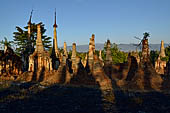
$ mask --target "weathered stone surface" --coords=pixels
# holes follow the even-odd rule
[[[71,55],[72,67],[73,73],[76,74],[77,73],[78,65],[76,64],[78,64],[76,60],[77,59],[76,54],[76,45],[77,44],[73,43],[72,48],[72,57]]]
[[[95,77],[96,82],[98,82],[100,86],[101,90],[108,90],[112,91],[113,90],[112,87],[113,89],[111,79],[109,79],[109,77],[105,74],[103,68],[102,70],[102,66],[100,62],[99,63],[99,59],[96,54],[95,56],[94,54],[94,61],[93,74],[92,72],[94,79]]]
[[[142,54],[141,61],[143,62],[147,62],[149,59],[149,48],[148,39],[143,39],[142,42]]]
[[[88,63],[90,70],[91,72],[93,69],[93,52],[92,45],[89,45],[89,50]]]
[[[59,76],[58,71],[53,71],[52,73],[51,71],[51,75],[50,73],[46,79],[41,82],[46,83],[53,85],[52,84],[60,83],[61,77],[60,79],[60,75],[59,77],[58,74]]]
[[[7,46],[5,46],[5,50],[1,53],[0,60],[0,74],[3,75],[20,75],[22,72],[22,67],[23,61],[22,63],[21,57],[17,56],[12,49],[13,48],[11,48]]]
[[[130,55],[134,57],[135,57],[138,64],[140,63],[140,57],[138,52],[137,49],[135,53],[134,51],[130,52]]]
[[[166,65],[166,61],[162,61],[160,58],[159,56],[155,63],[155,69],[158,74],[164,74]]]
[[[0,76],[0,81],[14,81],[15,79],[15,77],[11,75],[7,74],[9,75],[4,75]]]
[[[88,60],[89,61],[85,64],[88,65],[90,72],[94,71],[93,70],[93,58],[95,50],[94,36],[93,34],[91,39],[90,37],[89,49]],[[86,67],[87,67],[87,66],[86,65]]]
[[[53,48],[55,49],[55,53],[57,58],[59,57],[59,53],[57,39],[57,34],[56,27],[57,29],[56,18],[56,11],[55,14],[55,21],[53,26],[54,30],[54,43]]]
[[[160,51],[160,55],[158,56],[165,57],[166,57],[165,53],[164,42],[162,39],[161,44]]]
[[[135,75],[136,71],[137,73],[138,67],[138,62],[135,57],[130,55],[129,57],[128,55],[128,63],[127,72],[127,76],[125,77],[126,81],[131,81]]]
[[[157,74],[149,58],[149,50],[148,39],[146,38],[145,37],[142,41],[142,56],[141,61],[138,66],[139,66],[137,70],[134,68],[136,71],[135,75],[134,73],[133,73],[130,78],[131,78],[131,81],[129,81],[128,86],[129,87],[133,89],[134,89],[138,90],[136,89],[149,90],[155,90],[159,91],[161,89],[163,80],[162,80],[161,76]],[[134,64],[133,68],[135,66]],[[133,78],[132,76],[133,74]],[[128,81],[128,78],[127,79]]]
[[[68,65],[64,64],[61,63],[61,64],[58,69],[57,71],[53,71],[50,75],[49,74],[47,78],[46,76],[46,79],[42,82],[45,82],[49,84],[57,84],[55,83],[62,84],[69,84],[72,77],[71,72],[70,74]]]
[[[112,63],[111,48],[111,45],[110,40],[107,40],[107,43],[106,48],[107,46],[106,55],[106,62],[111,63]]]
[[[23,74],[16,78],[18,79],[15,81],[24,81],[28,82],[32,81],[33,77],[33,74],[35,73],[31,72],[24,72]]]
[[[89,45],[92,45],[92,49],[94,53],[95,51],[95,35],[93,33],[91,39],[90,37],[90,41]]]
[[[29,60],[29,71],[32,72],[36,73],[37,72],[42,72],[43,69],[43,72],[46,71],[52,71],[52,59],[51,59],[49,54],[46,50],[45,52],[42,42],[41,35],[41,26],[39,23],[37,26],[37,37],[36,44],[36,48],[33,54],[30,55]],[[35,74],[37,75],[36,80],[40,80],[38,78],[39,74]]]
[[[107,46],[106,53],[106,60],[104,62],[104,66],[103,66],[105,74],[111,79],[112,79],[112,71],[113,73],[112,66],[112,59],[111,52],[110,48],[111,50],[111,45],[110,40],[107,40],[107,43],[106,48]]]
[[[36,47],[35,51],[39,53],[42,53],[44,50],[43,43],[42,45],[42,40],[41,29],[41,25],[39,23],[37,26],[37,34]]]
[[[68,58],[67,47],[67,45],[65,41],[64,44],[64,48],[63,46],[64,52],[65,57],[66,55],[66,58]]]
[[[158,58],[155,62],[155,69],[158,74],[164,74],[166,65],[166,61],[161,60],[161,58],[162,58],[166,57],[165,52],[164,46],[164,42],[162,40],[161,43],[160,52]]]
[[[66,75],[64,84],[70,84],[71,79],[73,75],[69,72],[69,68],[70,67],[66,66]]]
[[[127,89],[140,90],[144,90],[145,89],[144,82],[144,71],[140,68],[139,68],[136,73],[134,77],[133,77],[131,81],[130,80],[127,87],[129,88]]]
[[[53,27],[54,28],[54,32],[52,33],[54,33],[53,44],[52,52],[50,57],[52,58],[52,64],[53,70],[57,70],[59,66],[61,57],[61,55],[58,49],[57,36],[57,30],[56,30],[58,26],[57,27],[56,20],[56,10],[55,13],[55,19]]]
[[[159,91],[161,89],[163,80],[162,79],[160,75],[158,75],[154,69],[154,68],[151,63],[152,62],[147,62],[141,66],[141,63],[140,65],[137,71],[137,72],[133,78],[132,81],[130,81],[128,86],[130,86],[130,89],[134,89],[138,90],[136,89],[149,90],[155,90]]]
[[[92,73],[88,73],[88,72],[84,67],[82,63],[81,63],[79,59],[78,67],[76,75],[72,75],[74,76],[71,78],[70,84],[83,85],[96,85],[96,84],[94,77],[90,74]]]
[[[102,51],[100,49],[99,54],[99,58],[102,62],[103,61],[102,56]]]

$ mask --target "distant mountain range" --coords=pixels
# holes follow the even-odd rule
[[[119,49],[122,51],[128,52],[131,51],[136,51],[136,46],[133,45],[135,44],[118,44]],[[76,48],[77,51],[80,52],[87,52],[89,48],[88,49],[89,45],[77,45]],[[159,52],[160,48],[160,44],[149,44],[150,46],[150,50],[158,50]],[[98,43],[96,44],[95,45],[95,49],[98,50],[102,50],[104,48],[104,44]],[[67,46],[67,50],[70,51],[68,50],[72,50],[72,46]],[[170,45],[170,44],[165,44],[163,45],[166,47],[169,45]],[[138,47],[138,51],[142,50],[140,48],[142,47]],[[62,46],[61,48],[63,48]]]

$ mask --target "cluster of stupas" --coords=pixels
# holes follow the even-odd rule
[[[169,74],[169,64],[161,60],[162,57],[165,57],[165,53],[163,41],[161,43],[161,47],[160,54],[157,61],[155,63],[155,69],[150,61],[149,46],[147,37],[144,37],[142,41],[142,55],[143,56],[139,57],[138,53],[133,52],[129,54],[127,62],[120,64],[114,64],[112,60],[111,45],[110,40],[107,40],[106,47],[107,47],[106,52],[106,58],[104,61],[102,58],[102,53],[100,49],[99,53],[99,57],[95,52],[95,36],[93,33],[91,38],[90,38],[88,55],[87,53],[85,59],[81,59],[76,53],[76,43],[72,43],[72,54],[71,58],[68,57],[67,46],[66,42],[64,42],[63,52],[59,52],[57,41],[57,35],[56,12],[55,15],[55,21],[53,26],[54,30],[53,47],[52,54],[45,50],[42,41],[41,26],[39,23],[37,26],[37,30],[36,49],[32,48],[31,42],[28,43],[27,49],[27,53],[21,58],[15,55],[13,51],[9,52],[10,49],[5,49],[4,53],[0,61],[0,74],[5,74],[3,73],[12,74],[16,76],[15,80],[28,81],[33,81],[44,82],[52,84],[56,83],[69,84],[99,84],[102,89],[109,89],[109,90],[113,88],[113,84],[120,87],[128,88],[145,89],[149,88],[154,89],[160,89],[163,81],[160,75],[165,73]],[[31,16],[28,25],[28,41],[30,40],[31,34]],[[26,70],[25,73],[22,69]]]

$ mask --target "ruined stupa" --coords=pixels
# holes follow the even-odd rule
[[[165,53],[164,42],[165,41],[161,41],[160,53],[159,54],[158,58],[155,63],[155,69],[158,74],[164,74],[165,69],[166,65],[166,61],[164,61],[161,59],[166,57]]]
[[[30,55],[29,60],[29,71],[33,72],[35,71],[39,71],[43,69],[44,68],[45,70],[52,71],[52,59],[50,57],[49,53],[46,51],[45,50],[43,46],[42,40],[41,36],[42,38],[41,31],[41,26],[39,23],[37,26],[37,37],[36,44],[36,48],[33,54]]]
[[[108,63],[112,63],[111,48],[111,45],[110,40],[107,40],[107,44],[106,47],[107,45],[106,54],[106,62]]]
[[[76,59],[76,43],[73,43],[72,46],[72,57],[71,55],[72,66],[73,74],[76,74],[77,73],[78,65]]]
[[[141,61],[143,62],[147,62],[149,59],[149,46],[147,37],[144,37],[142,41],[142,54]]]
[[[4,51],[2,51],[0,58],[0,75],[10,76],[11,75],[17,76],[22,73],[22,66],[23,62],[21,61],[21,57],[17,56],[14,52],[10,46],[9,48],[6,44],[5,47]]]
[[[92,72],[93,68],[93,58],[95,50],[95,38],[94,40],[95,36],[93,33],[92,36],[90,39],[89,48],[88,61],[88,65],[91,72]]]
[[[30,18],[27,24],[28,24],[28,30],[27,43],[26,48],[22,53],[21,58],[22,56],[22,63],[23,61],[22,70],[24,71],[28,71],[29,65],[29,56],[34,52],[33,43],[31,42],[32,38],[31,40],[32,36],[32,33],[31,35],[32,31],[32,21],[31,23],[32,15],[33,11],[32,10],[30,17]]]
[[[53,69],[57,70],[59,66],[59,62],[60,64],[59,60],[60,54],[58,49],[57,36],[57,30],[56,30],[58,26],[56,23],[56,10],[55,13],[55,19],[53,27],[54,28],[54,32],[53,45],[51,57],[52,59],[52,65]]]

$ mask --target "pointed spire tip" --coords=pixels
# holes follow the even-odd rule
[[[55,19],[53,27],[57,27],[56,28],[58,27],[56,23],[56,7],[55,9]]]
[[[33,9],[32,9],[30,17],[28,24],[31,24],[32,15],[33,13]]]

